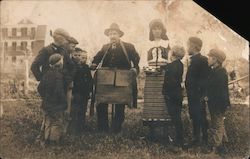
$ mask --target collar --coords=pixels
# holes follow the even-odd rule
[[[220,65],[217,66],[215,67],[216,66],[211,66],[212,71],[213,70],[217,70],[223,67]]]
[[[200,56],[201,54],[202,53],[198,53],[196,54],[191,56],[190,59],[193,59]]]

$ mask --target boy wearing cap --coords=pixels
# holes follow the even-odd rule
[[[70,125],[70,131],[74,134],[79,134],[84,126],[87,108],[88,101],[90,94],[92,90],[92,83],[93,83],[90,69],[88,65],[86,64],[87,58],[87,53],[86,51],[79,48],[75,48],[75,51],[72,52],[72,59],[74,63],[75,70],[75,74],[73,79],[73,83],[72,96],[73,94],[72,103],[72,112],[71,110],[72,121]]]
[[[185,52],[184,48],[179,46],[174,46],[170,51],[170,57],[171,63],[168,64],[164,67],[165,73],[163,88],[162,92],[165,97],[165,100],[169,115],[170,115],[172,122],[175,127],[175,134],[176,132],[175,142],[176,146],[182,146],[183,144],[183,127],[181,117],[182,102],[183,98],[182,89],[181,85],[183,72],[183,64],[181,60],[184,56]]]
[[[63,131],[64,113],[67,107],[66,94],[66,90],[65,81],[63,73],[63,58],[61,54],[55,53],[49,57],[49,63],[50,67],[43,76],[40,83],[38,87],[38,91],[42,98],[42,109],[44,112],[44,124],[45,128],[44,135],[45,142],[46,144],[51,143],[55,143],[59,142],[63,135]]]
[[[208,63],[211,69],[210,69],[208,78],[207,89],[207,96],[206,101],[207,101],[210,114],[211,118],[211,127],[209,133],[209,142],[212,147],[211,151],[219,151],[222,142],[224,131],[224,119],[226,108],[231,105],[230,104],[228,86],[228,74],[225,68],[222,67],[222,63],[225,61],[226,57],[225,53],[222,51],[217,49],[213,49],[209,51],[208,57]]]
[[[205,95],[205,90],[207,81],[208,73],[209,70],[207,58],[200,53],[203,44],[201,39],[197,37],[191,37],[188,39],[187,46],[187,51],[190,57],[190,64],[188,67],[186,75],[185,85],[187,93],[189,110],[189,114],[192,121],[193,131],[193,140],[190,146],[201,146],[201,144],[207,145],[207,140],[208,135],[207,132],[208,126],[208,122],[206,116],[206,109],[204,101],[203,103],[202,101]]]

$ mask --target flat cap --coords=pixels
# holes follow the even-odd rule
[[[79,44],[79,43],[74,37],[71,37],[67,38],[68,42],[71,43],[75,44]]]
[[[224,62],[226,58],[226,54],[222,51],[218,49],[211,49],[208,54],[208,56],[212,56],[216,58],[220,63],[223,63]]]
[[[49,64],[52,65],[56,64],[56,63],[62,59],[62,55],[61,55],[57,53],[53,54],[49,57]]]
[[[65,30],[61,28],[58,28],[53,32],[52,37],[53,37],[57,35],[58,35],[62,36],[68,40],[70,38],[70,34]]]

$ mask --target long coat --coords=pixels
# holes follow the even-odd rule
[[[50,66],[49,65],[49,57],[53,54],[57,53],[61,54],[64,58],[64,63],[63,68],[64,66],[64,71],[63,71],[68,81],[72,81],[73,73],[73,63],[71,59],[70,58],[68,51],[61,47],[59,47],[52,43],[52,44],[49,45],[41,49],[33,62],[31,66],[31,70],[37,80],[40,81],[43,75],[46,73]]]
[[[216,68],[210,70],[208,80],[207,87],[208,105],[210,111],[215,112],[224,112],[226,108],[226,107],[230,106],[229,94],[228,85],[228,75],[226,69],[220,66]]]
[[[40,83],[39,82],[38,91],[42,98],[42,109],[48,113],[54,113],[65,110],[67,106],[66,97],[66,92],[65,81],[62,69],[56,68],[49,68],[43,76]]]
[[[164,79],[163,90],[162,91],[164,95],[169,97],[170,99],[177,100],[182,100],[183,97],[181,85],[183,72],[183,65],[181,61],[179,60],[177,60],[173,62],[169,64],[168,64],[164,67],[165,73]]]
[[[79,94],[84,96],[88,96],[92,90],[93,80],[92,81],[91,71],[88,65],[86,64],[78,64],[74,63],[74,67],[75,73],[73,81],[74,85],[73,86],[72,93],[75,94]]]

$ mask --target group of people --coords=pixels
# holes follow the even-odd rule
[[[133,44],[121,41],[121,37],[125,34],[115,22],[110,27],[104,31],[104,34],[109,37],[110,42],[102,47],[102,48],[94,57],[91,66],[86,65],[87,55],[87,51],[77,47],[78,41],[74,38],[70,36],[68,32],[60,28],[55,30],[52,35],[54,42],[48,46],[44,47],[39,53],[32,64],[31,69],[36,79],[40,82],[38,87],[38,91],[42,98],[42,109],[44,113],[42,128],[45,143],[58,142],[67,132],[80,133],[84,125],[88,101],[92,90],[93,82],[91,71],[97,69],[101,66],[104,67],[131,70],[137,75],[140,71],[139,67],[140,57]],[[200,53],[203,44],[201,39],[197,37],[189,37],[187,44],[187,52],[190,57],[190,65],[188,66],[185,83],[188,98],[189,114],[192,121],[193,131],[193,139],[191,146],[210,145],[209,150],[218,150],[221,145],[223,136],[225,110],[230,104],[228,92],[228,80],[227,71],[222,66],[223,61],[227,58],[223,51],[216,49],[211,49],[208,54],[208,58],[204,56]],[[164,95],[168,112],[175,127],[176,136],[175,141],[176,145],[181,147],[184,143],[183,134],[183,128],[181,116],[183,96],[182,86],[183,68],[183,64],[180,60],[185,56],[185,51],[184,47],[178,45],[170,47],[167,43],[166,29],[160,19],[155,19],[150,24],[150,31],[149,36],[150,41],[154,41],[157,46],[148,50],[148,62],[153,59],[154,50],[157,50],[157,60],[164,59],[167,61],[167,65],[161,65],[161,69],[165,71],[164,83],[162,89],[162,94]],[[98,131],[110,132],[110,128],[108,118],[108,103],[101,103],[96,106],[97,118]],[[121,132],[125,116],[124,112],[125,108],[125,104],[115,104],[114,115],[111,126],[111,132],[116,133]],[[206,106],[208,106],[211,117],[210,129],[208,134],[208,123],[206,115]],[[136,96],[137,90],[135,88],[133,95]],[[158,55],[159,50],[162,55]]]

